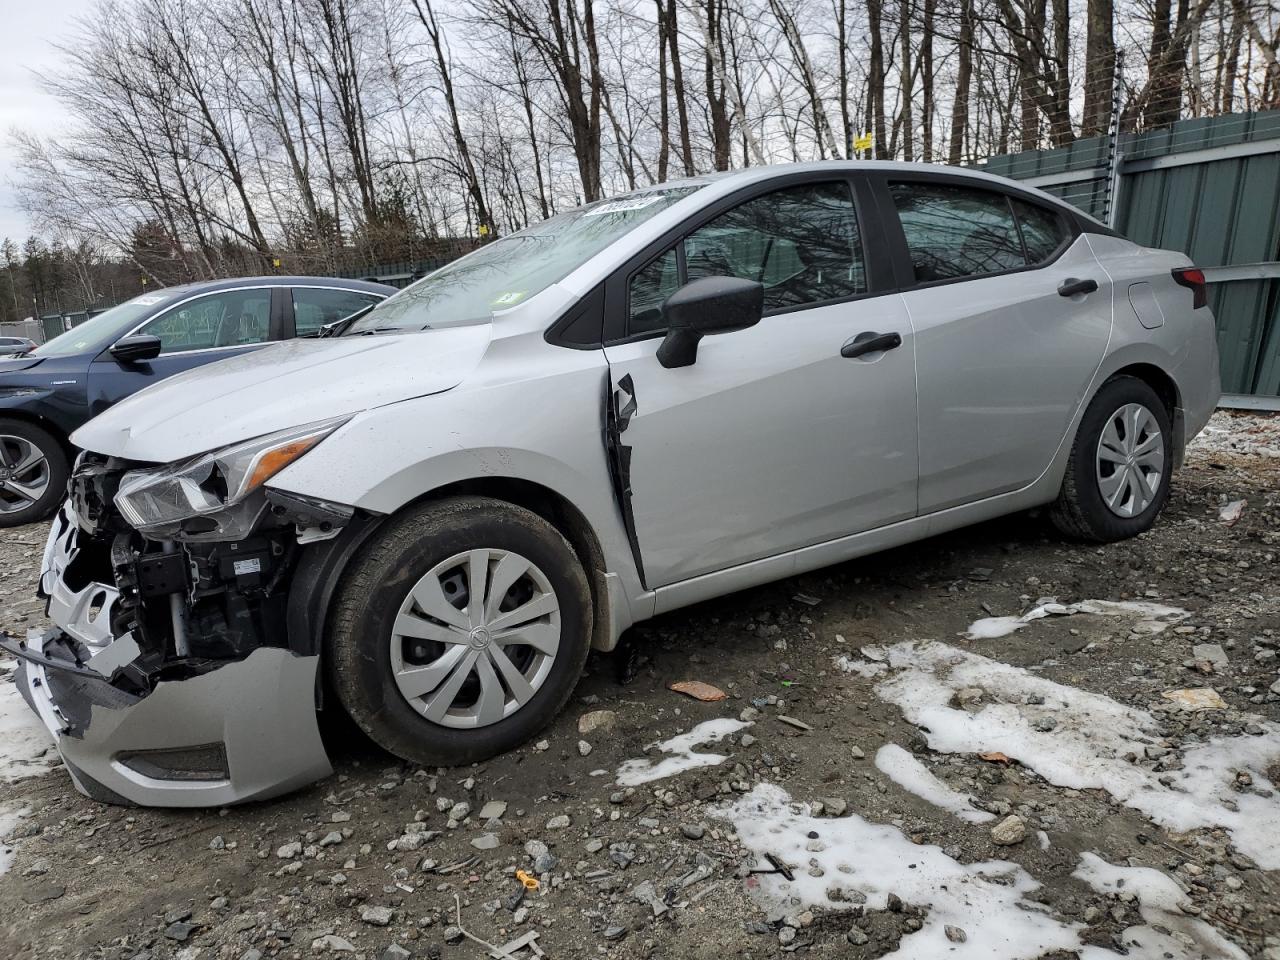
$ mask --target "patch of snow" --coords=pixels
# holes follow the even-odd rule
[[[768,852],[794,868],[794,883],[776,874],[758,874],[761,894],[786,912],[809,905],[841,910],[864,898],[868,909],[885,910],[889,893],[927,910],[921,930],[906,934],[889,958],[1027,960],[1055,950],[1072,951],[1080,949],[1079,925],[1057,919],[1045,907],[1027,897],[1040,885],[1017,864],[999,861],[961,865],[936,846],[915,844],[895,827],[871,823],[854,814],[836,819],[813,818],[807,805],[793,804],[785,791],[772,784],[760,784],[729,806],[710,811],[712,816],[732,822],[743,845],[760,856]],[[963,928],[967,936],[963,942],[951,942],[944,931],[947,925]]]
[[[1105,789],[1115,800],[1141,812],[1160,825],[1177,832],[1219,826],[1229,831],[1236,846],[1265,869],[1280,869],[1280,804],[1275,797],[1278,787],[1267,778],[1267,769],[1280,758],[1280,725],[1264,722],[1261,736],[1216,737],[1181,751],[1182,769],[1158,772],[1125,759],[1129,755],[1143,756],[1145,747],[1163,738],[1163,730],[1151,713],[1124,705],[1104,695],[1086,692],[940,642],[904,642],[889,649],[889,660],[893,673],[874,688],[879,697],[898,706],[907,720],[925,731],[929,747],[940,752],[970,754],[998,751],[1022,763],[1053,784],[1073,789]],[[971,711],[951,705],[956,694],[971,687],[984,691],[981,706]],[[1248,771],[1254,782],[1254,792],[1236,792],[1233,787],[1238,771]]]
[[[1128,948],[1130,957],[1154,960],[1169,957],[1194,957],[1209,960],[1246,960],[1246,953],[1203,921],[1180,912],[1178,904],[1188,899],[1182,889],[1171,877],[1153,868],[1116,866],[1087,851],[1073,875],[1101,894],[1133,894],[1137,899],[1140,914],[1145,924],[1126,928],[1120,936],[1123,945]],[[1092,948],[1082,953],[1082,960],[1115,956],[1109,951]]]
[[[728,758],[722,755],[695,752],[694,748],[700,745],[719,741],[753,724],[730,718],[719,718],[700,723],[686,733],[651,745],[663,753],[672,755],[655,762],[644,758],[625,761],[617,770],[616,783],[622,786],[634,786],[675,775],[693,769],[721,764]]]
[[[51,736],[24,700],[11,679],[16,662],[11,660],[0,661],[0,782],[12,782],[45,773],[58,762]]]
[[[1068,616],[1081,614],[1096,615],[1130,619],[1134,621],[1131,628],[1134,632],[1152,635],[1161,633],[1171,625],[1188,618],[1190,614],[1184,609],[1147,602],[1122,602],[1098,600],[1086,600],[1073,604],[1062,604],[1050,598],[1041,601],[1024,615],[982,618],[972,623],[964,635],[968,640],[993,639],[1003,637],[1025,627],[1034,621],[1051,616]]]
[[[889,669],[887,663],[851,659],[848,655],[843,655],[833,658],[834,665],[843,672],[871,679],[886,673]]]
[[[1051,842],[1047,833],[1043,830],[1038,830],[1036,834],[1041,850],[1048,850],[1051,846]]]
[[[878,751],[875,758],[875,766],[897,784],[909,792],[969,823],[983,823],[995,819],[993,814],[974,808],[971,803],[973,799],[970,795],[957,791],[933,774],[924,764],[908,751],[895,744],[887,744]]]
[[[15,849],[4,840],[17,827],[19,822],[30,813],[30,808],[5,808],[0,810],[0,876],[4,875],[12,864],[15,854]]]

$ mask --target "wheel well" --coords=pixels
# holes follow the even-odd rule
[[[605,578],[606,564],[603,551],[588,520],[574,504],[554,490],[531,481],[514,478],[491,477],[459,481],[433,490],[422,499],[431,500],[466,494],[506,501],[534,512],[556,528],[570,544],[588,574],[593,610],[593,648],[608,649],[612,646],[609,597]]]
[[[68,461],[74,460],[74,449],[70,443],[68,435],[54,423],[48,419],[22,410],[2,409],[0,413],[0,422],[7,420],[22,422],[43,429],[54,437],[62,446],[68,457]]]
[[[1176,384],[1170,376],[1161,368],[1151,364],[1140,363],[1130,365],[1116,371],[1113,377],[1122,376],[1132,376],[1143,381],[1154,390],[1166,409],[1172,428],[1173,465],[1175,470],[1181,468],[1185,455],[1185,425],[1180,410],[1180,399]]]
[[[1171,377],[1163,370],[1155,365],[1142,363],[1144,364],[1133,364],[1116,371],[1112,377],[1132,376],[1144,381],[1157,393],[1165,407],[1171,422],[1175,420],[1179,402],[1177,387]]]

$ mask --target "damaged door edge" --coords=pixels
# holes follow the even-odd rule
[[[604,436],[611,485],[622,516],[623,524],[640,583],[644,590],[649,591],[634,520],[630,469],[632,448],[622,443],[621,435],[627,428],[638,407],[632,377],[628,374],[622,377],[614,390],[611,374],[607,374],[603,380]]]

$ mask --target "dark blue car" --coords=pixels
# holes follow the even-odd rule
[[[317,334],[321,327],[387,298],[395,288],[365,281],[326,278],[274,276],[203,282],[161,289],[135,298],[94,317],[23,356],[0,358],[0,528],[39,520],[52,512],[63,496],[72,453],[68,438],[71,432],[119,400],[175,373],[261,347],[272,341]]]

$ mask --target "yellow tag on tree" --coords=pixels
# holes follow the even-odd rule
[[[478,235],[482,237],[487,236],[490,232],[489,227],[483,223],[478,226]]]
[[[854,142],[854,148],[859,151],[870,150],[873,145],[873,138],[870,132],[859,135]]]

